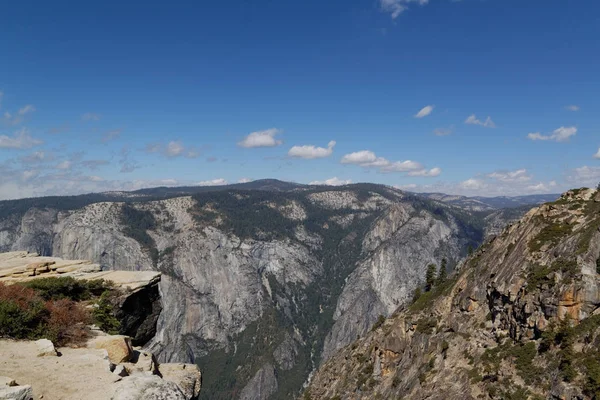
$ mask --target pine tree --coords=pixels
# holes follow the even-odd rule
[[[421,297],[422,293],[422,291],[420,287],[417,287],[414,292],[412,302],[414,303]]]
[[[431,264],[427,266],[426,277],[425,291],[430,291],[433,287],[435,285],[437,268],[435,264]]]
[[[440,269],[438,274],[437,283],[439,285],[444,283],[447,279],[447,269],[446,271],[447,265],[447,261],[444,257],[444,259],[442,259]]]

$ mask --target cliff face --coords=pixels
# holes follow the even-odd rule
[[[0,220],[0,250],[29,250],[73,259],[90,259],[107,269],[161,271],[160,293],[162,305],[155,336],[146,346],[163,362],[197,362],[205,372],[202,397],[210,398],[294,398],[310,373],[320,362],[368,331],[379,315],[388,316],[411,297],[415,288],[423,283],[426,265],[447,258],[451,267],[463,256],[468,245],[477,245],[483,237],[483,223],[478,216],[451,206],[407,196],[400,191],[377,185],[356,185],[337,189],[315,188],[277,192],[228,190],[153,201],[92,203],[77,209],[31,207],[19,217],[12,215]],[[149,337],[153,331],[142,325],[138,328],[142,337]],[[136,309],[147,300],[133,301],[128,307]],[[153,314],[159,311],[153,304],[145,311]]]
[[[375,399],[380,398],[443,399],[542,399],[598,398],[600,394],[600,368],[598,348],[600,341],[600,244],[600,192],[587,189],[568,192],[555,202],[543,205],[531,211],[519,221],[507,227],[468,258],[453,278],[441,283],[386,321],[375,325],[370,333],[333,355],[316,373],[303,398]]]

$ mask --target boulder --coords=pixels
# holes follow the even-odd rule
[[[100,336],[93,340],[93,348],[104,349],[108,352],[108,356],[111,363],[118,364],[129,361],[132,359],[134,353],[133,350],[130,337],[121,335],[112,335],[108,336]]]
[[[131,375],[138,373],[143,373],[151,375],[155,374],[156,370],[156,363],[153,354],[148,352],[142,351],[134,350],[134,354],[130,361],[122,364],[125,368],[128,374]]]
[[[122,365],[117,365],[112,372],[116,375],[119,376],[124,377],[128,376],[128,372],[124,366]]]
[[[1,376],[0,377],[0,387],[5,386],[16,386],[16,384],[15,380],[9,377]]]
[[[36,341],[35,341],[38,351],[38,357],[49,356],[57,356],[57,353],[55,348],[53,344],[50,340],[46,339],[41,339]]]
[[[0,386],[0,400],[29,400],[33,399],[33,391],[31,385],[23,385],[21,386]]]
[[[116,384],[115,391],[112,400],[186,400],[185,396],[179,387],[175,383],[161,379],[158,375],[137,375],[135,376],[129,376],[124,378]]]
[[[201,372],[196,364],[171,363],[159,364],[159,373],[163,378],[165,380],[176,383],[181,389],[187,400],[197,399],[199,395],[201,387]]]

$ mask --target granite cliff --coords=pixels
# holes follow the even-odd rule
[[[449,279],[437,283],[407,306],[399,308],[390,319],[378,321],[365,337],[354,342],[335,354],[321,366],[303,395],[303,399],[382,399],[395,398],[418,399],[591,399],[600,397],[600,315],[600,192],[592,189],[568,191],[558,200],[530,211],[519,221],[508,226],[473,253]]]

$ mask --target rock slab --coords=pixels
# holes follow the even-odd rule
[[[0,386],[0,400],[29,400],[33,399],[33,391],[31,386],[27,385],[21,386]]]
[[[108,352],[108,356],[111,363],[118,364],[132,360],[134,353],[131,342],[131,338],[123,335],[112,335],[110,336],[100,336],[94,340],[93,347],[99,349],[104,349]]]
[[[202,380],[201,372],[198,366],[194,364],[174,363],[168,363],[159,365],[159,372],[163,379],[177,384],[181,389],[187,400],[192,400],[197,399],[200,393],[201,387],[201,378]]]
[[[172,382],[164,380],[157,376],[136,375],[123,378],[117,385],[114,395],[111,400],[186,400],[185,396],[178,386]]]
[[[38,357],[51,356],[57,356],[57,353],[55,348],[53,344],[50,340],[46,339],[41,339],[36,341],[35,341],[38,351]]]

